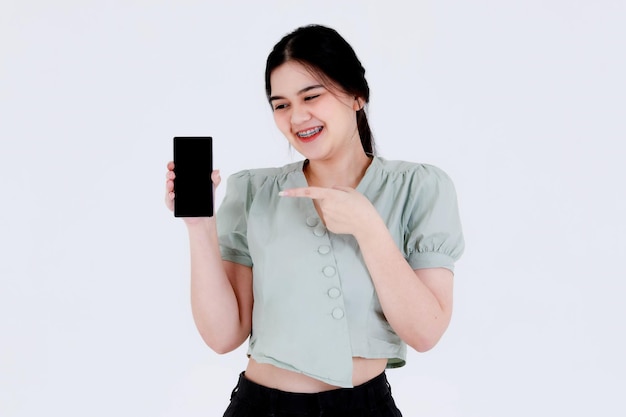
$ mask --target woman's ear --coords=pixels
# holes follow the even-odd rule
[[[364,100],[363,99],[359,97],[355,97],[353,108],[356,111],[358,111],[362,109],[364,104]]]

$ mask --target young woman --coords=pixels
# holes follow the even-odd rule
[[[269,55],[266,68],[266,91],[277,127],[305,160],[279,168],[255,169],[236,173],[229,178],[226,195],[214,218],[186,218],[191,254],[192,309],[197,328],[207,344],[218,353],[230,352],[249,338],[248,366],[241,374],[225,416],[399,416],[384,370],[405,365],[406,344],[421,352],[433,348],[448,326],[452,310],[453,268],[464,247],[454,187],[447,175],[433,166],[378,158],[364,108],[370,97],[364,69],[351,47],[335,30],[321,26],[305,26],[285,36]],[[169,162],[166,186],[166,204],[173,209],[175,167]],[[216,187],[221,182],[217,170],[211,176]]]

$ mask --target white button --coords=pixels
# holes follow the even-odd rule
[[[335,308],[332,312],[332,314],[333,318],[338,319],[340,319],[344,317],[344,311],[340,308]]]
[[[323,255],[328,254],[330,251],[330,246],[326,245],[323,245],[318,248],[318,252]]]
[[[317,226],[313,231],[314,234],[319,237],[324,236],[325,232],[325,228],[322,226]]]
[[[309,216],[306,220],[306,224],[311,227],[313,227],[317,225],[319,221],[317,217],[313,216]]]
[[[337,298],[341,295],[341,291],[337,288],[331,288],[328,292],[329,297],[334,299]]]
[[[334,274],[335,276],[336,271],[335,267],[331,266],[327,266],[323,268],[323,274],[327,277],[332,277]]]

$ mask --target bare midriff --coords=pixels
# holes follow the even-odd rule
[[[339,388],[335,386],[302,374],[287,370],[268,364],[262,364],[250,358],[245,372],[245,376],[248,380],[267,387],[289,392],[306,393],[314,393],[327,391]],[[387,363],[387,359],[370,359],[358,357],[353,357],[353,386],[358,386],[374,378],[382,373],[385,369]]]

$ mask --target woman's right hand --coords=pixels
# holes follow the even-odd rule
[[[167,165],[166,182],[165,203],[167,207],[170,211],[174,211],[174,202],[175,198],[174,181],[175,176],[174,167],[174,162],[170,161]],[[213,186],[213,193],[219,185],[221,181],[219,170],[214,170],[211,175]],[[187,224],[191,224],[200,222],[204,218],[200,217],[185,217],[184,220]]]

